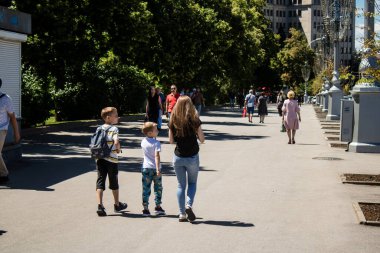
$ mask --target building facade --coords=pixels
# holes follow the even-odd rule
[[[288,34],[289,28],[295,28],[304,32],[309,44],[313,49],[317,50],[318,46],[316,42],[324,35],[323,30],[323,18],[321,0],[267,0],[267,4],[264,8],[264,15],[270,22],[270,27],[274,33],[277,33],[283,36],[287,36]],[[342,65],[349,66],[352,62],[352,54],[355,49],[355,19],[353,14],[352,14],[348,29],[344,37],[340,42],[340,60]]]

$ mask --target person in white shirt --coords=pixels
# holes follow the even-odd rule
[[[150,216],[149,205],[149,199],[151,192],[151,185],[153,180],[154,185],[155,203],[156,204],[155,211],[155,215],[165,215],[165,211],[161,208],[162,200],[162,189],[163,191],[162,182],[161,167],[160,160],[161,144],[156,138],[158,134],[157,124],[153,122],[145,122],[142,128],[142,132],[146,137],[142,140],[141,145],[143,152],[144,159],[142,167],[142,192],[143,208],[144,208],[142,212],[143,216]]]
[[[252,123],[252,119],[254,112],[254,105],[256,97],[255,98],[254,91],[252,90],[253,89],[249,90],[249,94],[246,95],[245,102],[245,106],[247,110],[248,116],[248,120],[251,124]]]
[[[20,135],[18,126],[15,114],[12,105],[12,100],[7,94],[0,92],[0,183],[6,183],[9,179],[9,171],[8,171],[1,154],[5,141],[7,134],[9,123],[11,123],[13,129],[14,137],[14,143],[19,143],[20,139]],[[2,85],[2,80],[0,77],[0,89]]]

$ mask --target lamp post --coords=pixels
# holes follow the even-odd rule
[[[321,4],[323,16],[324,29],[327,34],[328,41],[332,42],[333,50],[334,65],[333,76],[330,82],[331,82],[332,86],[329,91],[328,113],[325,120],[339,120],[340,118],[341,101],[343,94],[341,87],[339,72],[338,70],[340,65],[340,43],[344,38],[352,20],[352,16],[354,12],[355,0],[321,0]]]
[[[308,96],[307,93],[307,83],[309,79],[310,75],[310,67],[307,61],[305,61],[305,62],[301,69],[303,80],[304,78],[305,84],[304,101],[304,103],[307,103]]]

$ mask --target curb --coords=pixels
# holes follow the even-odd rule
[[[359,224],[366,225],[376,226],[380,226],[380,222],[374,221],[367,221],[364,215],[364,214],[361,209],[359,204],[380,204],[380,203],[362,202],[356,202],[352,204],[356,214],[357,218],[359,222]]]
[[[351,181],[347,180],[345,175],[342,175],[340,176],[342,180],[343,185],[344,184],[350,184],[367,185],[371,185],[376,186],[380,185],[380,182],[363,181]]]

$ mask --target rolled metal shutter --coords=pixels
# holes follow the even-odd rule
[[[0,78],[2,79],[3,83],[2,87],[0,91],[9,95],[12,99],[13,104],[13,108],[15,112],[17,117],[21,117],[21,43],[2,40],[0,38]]]

